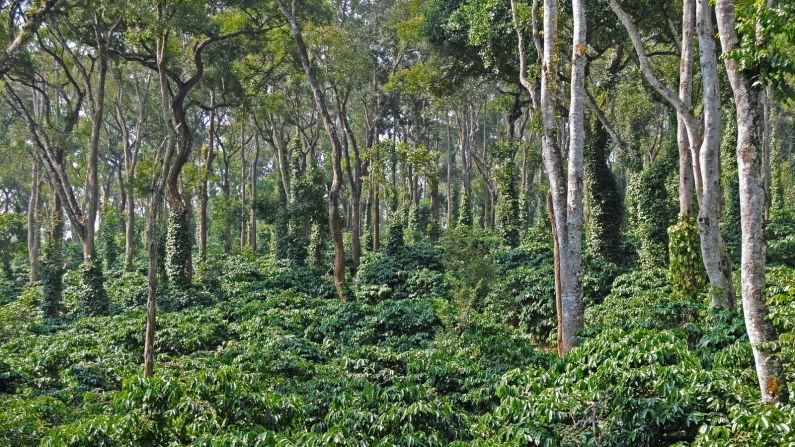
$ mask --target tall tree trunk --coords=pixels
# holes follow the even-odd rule
[[[765,200],[764,181],[760,176],[762,157],[757,131],[759,123],[758,106],[760,87],[754,83],[754,79],[740,68],[735,60],[727,55],[740,45],[735,29],[734,1],[730,0],[716,0],[716,14],[724,62],[736,106],[737,134],[737,157],[739,177],[742,240],[741,251],[741,284],[743,311],[746,328],[752,348],[762,400],[771,403],[788,401],[788,393],[786,380],[778,353],[768,351],[763,345],[778,339],[775,329],[768,318],[769,312],[765,302],[765,267],[764,212]]]
[[[149,201],[146,220],[146,241],[148,264],[147,280],[148,284],[146,322],[144,346],[144,378],[149,378],[153,376],[154,370],[154,340],[156,320],[157,268],[158,261],[157,257],[156,226],[158,211],[160,205],[161,199],[159,195],[153,194]]]
[[[199,219],[199,258],[203,264],[207,257],[207,224],[209,179],[215,155],[214,151],[215,131],[215,119],[216,113],[214,105],[214,96],[211,92],[210,99],[211,107],[209,121],[209,127],[208,144],[205,146],[204,161],[200,190]]]
[[[690,108],[692,101],[693,47],[693,32],[695,24],[695,5],[694,0],[683,0],[683,6],[681,48],[679,79],[679,97],[686,106]],[[694,175],[685,117],[677,112],[677,143],[679,155],[679,212],[689,216],[693,215],[692,197],[694,186]]]
[[[446,228],[448,229],[452,228],[453,218],[453,207],[452,184],[451,186],[452,178],[452,165],[453,163],[451,151],[451,131],[448,117],[447,128],[447,164],[446,191],[447,205]]]
[[[693,164],[694,182],[700,209],[699,223],[702,257],[710,282],[713,305],[728,308],[734,307],[734,292],[731,280],[731,265],[719,231],[718,221],[715,217],[720,215],[719,196],[719,151],[720,117],[715,111],[719,104],[717,84],[717,74],[711,18],[703,4],[703,0],[697,0],[696,9],[696,29],[699,35],[699,42],[702,73],[702,92],[705,103],[704,126],[704,134],[700,132],[699,123],[686,103],[655,74],[642,43],[639,33],[627,14],[615,0],[608,0],[610,6],[628,33],[638,58],[644,76],[654,89],[661,96],[674,108],[685,124]]]
[[[64,266],[63,262],[62,249],[64,233],[64,225],[62,204],[59,195],[52,192],[50,224],[48,239],[48,244],[45,248],[46,259],[43,263],[43,275],[44,297],[43,310],[45,317],[54,318],[58,316],[60,311],[62,297]]]
[[[30,283],[35,283],[38,279],[39,239],[40,241],[39,231],[38,214],[40,206],[40,175],[38,163],[34,161],[32,170],[31,181],[31,194],[28,206],[27,217],[27,241],[29,265],[29,279]]]
[[[731,262],[721,235],[719,225],[721,214],[720,179],[720,157],[721,121],[717,59],[715,52],[714,30],[712,20],[712,13],[707,0],[696,0],[696,26],[699,42],[703,99],[703,115],[704,125],[701,147],[698,155],[701,172],[701,190],[696,192],[700,195],[698,220],[702,255],[711,286],[710,291],[713,307],[720,307],[728,310],[733,309],[735,300],[731,274]]]
[[[299,51],[299,56],[310,85],[315,100],[316,106],[323,121],[325,129],[331,141],[332,149],[331,154],[332,176],[332,182],[328,192],[329,199],[328,208],[330,230],[335,253],[334,272],[334,281],[337,292],[342,302],[346,299],[342,289],[345,278],[345,257],[339,210],[339,199],[342,177],[341,159],[342,155],[342,148],[336,126],[327,108],[323,92],[319,84],[309,57],[300,27],[295,16],[295,12],[287,8],[282,0],[276,0],[277,5],[287,19]]]
[[[257,221],[255,212],[256,206],[258,162],[260,151],[259,135],[257,131],[254,135],[255,148],[255,152],[251,162],[250,181],[250,221],[249,238],[251,251],[256,254],[257,250]]]
[[[132,185],[128,185],[124,193],[126,197],[125,208],[125,270],[132,271],[133,267],[133,261],[135,250],[135,202],[134,193]]]
[[[560,305],[560,351],[564,356],[576,343],[574,333],[583,327],[582,249],[583,198],[584,90],[585,60],[587,51],[584,0],[572,0],[573,20],[571,74],[571,96],[569,108],[569,141],[567,179],[564,178],[563,159],[557,136],[558,130],[554,92],[558,88],[557,81],[556,45],[558,22],[557,0],[544,0],[543,19],[543,48],[540,103],[542,123],[542,156],[550,185],[551,202],[555,228],[553,232],[559,255],[558,268],[560,279],[559,301]],[[517,27],[520,59],[520,82],[532,96],[535,90],[527,77],[524,37]],[[516,22],[516,7],[513,0],[511,5],[514,22]]]
[[[98,210],[99,196],[98,173],[98,157],[100,134],[103,124],[103,120],[105,96],[105,88],[108,64],[107,41],[105,37],[101,35],[99,28],[99,18],[95,15],[95,27],[98,57],[98,70],[97,87],[94,93],[91,135],[89,141],[89,149],[86,176],[86,194],[87,208],[84,225],[84,234],[82,238],[84,260],[88,261],[95,256],[95,224]]]
[[[246,173],[245,146],[245,135],[243,123],[241,123],[240,139],[241,147],[240,151],[241,157],[241,179],[240,183],[241,197],[241,220],[240,243],[240,251],[242,252],[245,248],[247,237],[246,233],[247,225],[246,186],[246,181],[245,177]]]
[[[372,249],[377,252],[380,248],[380,198],[379,183],[376,181],[374,181],[374,198],[372,210],[373,214],[373,219],[372,223],[373,227],[373,245]]]
[[[586,36],[585,0],[572,0],[572,7],[574,24],[572,48],[571,93],[569,120],[570,133],[569,138],[568,171],[566,231],[565,262],[561,262],[561,304],[563,315],[563,352],[568,352],[575,343],[574,333],[583,327],[583,319],[582,252],[583,205],[584,199],[583,180],[584,116],[584,84],[587,47]]]

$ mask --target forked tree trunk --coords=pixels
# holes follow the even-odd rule
[[[556,0],[545,0],[543,8],[543,45],[540,104],[542,124],[542,156],[550,184],[551,206],[555,228],[553,232],[559,259],[557,266],[559,273],[559,299],[560,337],[559,350],[563,356],[576,344],[575,334],[583,325],[582,248],[583,199],[584,91],[585,60],[587,51],[584,0],[572,0],[572,7],[574,23],[573,32],[571,68],[571,95],[569,109],[569,140],[567,173],[564,177],[563,156],[558,140],[557,110],[554,93],[559,87],[557,83],[557,55],[555,51],[557,37],[558,7]],[[527,76],[524,36],[517,27],[520,59],[520,81],[532,96],[534,89]],[[514,23],[516,23],[516,6],[513,0],[511,4]]]
[[[787,382],[777,353],[766,350],[763,345],[778,339],[775,329],[768,318],[769,312],[765,302],[765,263],[764,216],[765,198],[764,181],[760,174],[762,153],[757,132],[760,121],[758,106],[760,88],[749,75],[742,71],[735,60],[727,55],[740,45],[735,29],[735,19],[734,4],[732,0],[716,0],[716,14],[723,54],[724,65],[731,85],[736,106],[737,134],[737,157],[739,176],[740,210],[742,236],[741,249],[741,286],[743,311],[746,328],[752,348],[762,400],[769,403],[784,402],[788,400]]]
[[[713,307],[734,308],[734,291],[731,279],[731,266],[719,229],[719,153],[720,115],[714,112],[719,105],[716,62],[711,19],[703,0],[697,0],[696,9],[696,29],[699,35],[700,58],[702,71],[702,91],[705,104],[704,123],[704,133],[701,133],[699,122],[685,102],[655,74],[642,43],[639,33],[627,14],[615,0],[608,0],[610,6],[628,33],[639,60],[643,75],[656,91],[674,108],[685,124],[693,164],[694,182],[701,212],[698,219],[703,261],[710,281],[712,303]]]

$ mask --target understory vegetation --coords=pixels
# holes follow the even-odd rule
[[[795,0],[0,0],[0,447],[795,447]]]
[[[210,261],[224,276],[207,276],[186,291],[162,290],[157,299],[161,308],[156,336],[157,374],[148,380],[140,377],[146,284],[143,273],[106,272],[112,316],[87,318],[71,311],[55,323],[45,324],[40,310],[41,288],[5,285],[16,299],[0,308],[0,445],[87,446],[112,445],[158,446],[375,445],[506,445],[783,445],[795,441],[795,406],[760,404],[750,347],[740,315],[711,309],[705,290],[689,299],[672,294],[665,269],[586,268],[588,309],[582,343],[560,361],[554,350],[555,312],[549,240],[532,232],[517,249],[502,248],[498,237],[476,229],[459,229],[437,247],[424,242],[402,246],[394,255],[367,253],[345,303],[338,302],[331,278],[309,266],[289,268],[269,258],[242,254]],[[769,266],[771,318],[781,335],[778,344],[790,384],[795,378],[795,269],[790,265]],[[77,309],[75,284],[66,277],[66,307]]]

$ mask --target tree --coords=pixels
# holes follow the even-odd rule
[[[542,155],[549,183],[554,229],[553,234],[557,253],[556,260],[559,279],[559,352],[562,357],[576,344],[574,333],[583,327],[582,252],[583,200],[584,95],[585,62],[587,51],[585,14],[584,3],[580,0],[572,0],[572,7],[574,23],[572,36],[571,95],[569,107],[569,123],[570,129],[567,174],[564,178],[563,158],[557,133],[555,92],[558,88],[556,43],[558,32],[558,6],[556,0],[545,0],[543,6],[543,44],[540,48],[541,72],[540,110],[543,134],[542,141]],[[520,80],[531,96],[535,94],[535,88],[528,78],[526,52],[523,32],[518,25],[516,1],[512,0],[512,13],[519,42]]]
[[[342,153],[342,148],[337,127],[328,110],[324,93],[320,86],[313,66],[309,58],[302,32],[296,17],[295,1],[289,10],[282,0],[274,0],[288,21],[294,39],[298,49],[300,59],[312,91],[316,105],[331,143],[332,182],[328,192],[329,201],[328,205],[329,223],[335,254],[334,271],[333,269],[335,286],[340,299],[344,302],[345,298],[342,288],[345,278],[345,257],[339,211],[339,199],[342,177],[341,161]]]
[[[742,233],[741,252],[741,288],[744,320],[753,354],[762,400],[769,403],[784,402],[788,400],[787,386],[780,359],[775,352],[770,352],[765,344],[777,340],[777,334],[768,317],[769,312],[765,302],[765,260],[764,221],[765,198],[764,181],[761,174],[762,153],[757,129],[760,122],[759,101],[763,85],[757,81],[759,67],[748,63],[744,69],[737,59],[740,42],[736,29],[734,1],[718,0],[716,4],[716,14],[724,63],[736,105],[737,143],[736,151],[739,175],[741,229]]]
[[[703,129],[685,101],[676,93],[655,73],[636,27],[628,15],[615,0],[608,0],[610,6],[627,32],[637,55],[644,77],[659,95],[675,109],[679,119],[683,121],[687,131],[693,167],[696,194],[699,205],[698,223],[700,232],[702,256],[710,281],[712,306],[732,309],[734,305],[734,293],[731,277],[731,263],[719,230],[720,212],[719,198],[720,136],[720,120],[717,65],[710,10],[703,0],[696,1],[696,28],[699,40],[702,87],[702,96],[704,104]],[[688,188],[688,181],[682,180],[680,186]],[[686,96],[686,88],[682,88],[682,93]],[[683,76],[682,83],[686,81],[687,76]]]

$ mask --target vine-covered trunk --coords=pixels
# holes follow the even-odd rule
[[[760,88],[750,76],[742,71],[735,59],[726,56],[738,47],[739,43],[735,28],[734,3],[730,0],[716,0],[716,12],[724,63],[736,105],[737,139],[736,151],[739,175],[740,211],[742,237],[741,242],[741,288],[744,319],[754,358],[756,371],[762,400],[769,403],[784,402],[788,401],[788,389],[781,362],[776,352],[772,352],[765,344],[776,341],[778,337],[768,317],[769,312],[765,302],[765,264],[764,215],[765,201],[764,180],[760,172],[762,161],[759,138],[757,132],[760,122],[758,109]]]
[[[59,196],[53,193],[51,203],[49,232],[43,252],[42,267],[42,283],[44,291],[43,302],[43,313],[46,318],[54,318],[58,316],[60,311],[63,285],[64,264],[63,260],[62,247],[64,232],[64,226],[62,204]]]
[[[254,136],[255,144],[255,152],[251,162],[250,183],[250,199],[251,203],[250,207],[249,238],[250,246],[252,253],[257,253],[257,221],[255,212],[257,195],[257,180],[258,164],[260,149],[258,135],[256,132]]]
[[[169,282],[173,285],[180,288],[186,288],[190,286],[192,279],[192,265],[190,235],[188,217],[188,213],[186,208],[172,208],[169,211],[166,244],[166,272]]]
[[[372,211],[373,215],[372,219],[373,233],[373,244],[372,249],[377,252],[380,248],[380,196],[379,185],[377,181],[374,181],[374,197]]]

